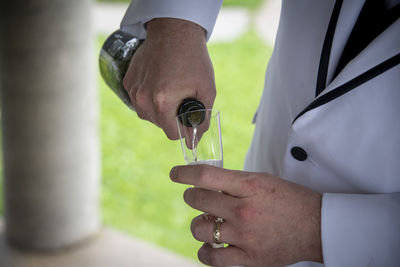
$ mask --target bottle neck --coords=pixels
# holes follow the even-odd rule
[[[186,98],[188,99],[184,99],[182,103],[179,107],[177,113],[179,120],[184,126],[189,127],[194,127],[200,124],[204,121],[205,117],[205,107],[203,103],[196,99],[192,98]]]

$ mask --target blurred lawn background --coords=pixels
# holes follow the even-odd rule
[[[244,7],[253,10],[257,9],[262,4],[263,0],[224,0],[223,2],[223,6],[226,7]],[[132,1],[130,0],[97,0],[97,2],[101,2],[110,3],[114,2],[115,3],[129,3]]]
[[[102,156],[102,181],[101,196],[102,220],[105,225],[114,227],[139,238],[159,245],[183,255],[197,259],[197,251],[201,244],[193,239],[189,229],[192,218],[199,214],[184,203],[182,195],[187,186],[172,183],[168,177],[171,167],[178,164],[184,164],[182,153],[178,141],[171,141],[166,138],[161,130],[148,122],[142,121],[120,101],[98,76],[98,81],[101,110],[100,124]],[[231,43],[217,43],[209,44],[209,52],[215,68],[217,95],[214,108],[221,111],[221,116],[224,156],[224,168],[241,169],[251,138],[254,128],[251,122],[262,92],[265,69],[272,50],[251,30],[239,39]],[[226,5],[239,3],[250,8],[256,8],[260,1],[225,0]],[[105,36],[98,37],[96,55],[105,39]],[[2,196],[0,202],[0,217],[3,212]],[[0,184],[0,194],[2,191],[2,178]]]

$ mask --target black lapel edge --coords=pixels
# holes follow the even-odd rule
[[[400,64],[400,52],[394,56],[363,73],[342,85],[332,90],[327,93],[316,99],[301,112],[297,115],[292,124],[301,116],[307,112],[318,107],[327,103],[345,94],[356,88],[362,84],[383,73],[395,66]]]
[[[315,96],[316,97],[323,91],[326,86],[326,83],[331,51],[333,40],[338,19],[343,1],[344,0],[336,0],[329,23],[327,31],[325,37],[321,53],[318,72],[316,87]]]

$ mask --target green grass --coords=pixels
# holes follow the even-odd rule
[[[168,140],[160,129],[147,122],[139,120],[134,112],[130,111],[105,85],[99,77],[99,90],[101,102],[101,122],[102,174],[101,205],[104,224],[117,228],[134,236],[159,245],[188,257],[197,258],[197,249],[202,245],[193,239],[189,229],[191,219],[199,213],[188,207],[183,201],[182,194],[187,186],[172,183],[168,176],[170,168],[177,164],[184,164],[179,143]],[[245,155],[250,142],[253,129],[251,121],[258,104],[258,100],[261,94],[266,63],[271,52],[253,32],[250,32],[234,43],[219,43],[209,45],[210,54],[215,67],[217,90],[217,97],[214,108],[219,109],[221,113],[224,154],[224,163],[226,168],[241,169]],[[105,39],[99,37],[98,48]],[[0,216],[3,206],[0,201]],[[0,189],[3,184],[0,179]]]
[[[223,6],[228,7],[243,7],[248,8],[254,10],[261,6],[264,0],[224,0],[223,5]]]
[[[193,239],[189,230],[190,220],[199,213],[191,209],[183,202],[182,193],[188,187],[172,183],[168,177],[170,168],[176,164],[184,164],[179,143],[170,141],[166,138],[161,130],[147,122],[139,120],[136,114],[127,109],[101,81],[100,86],[102,113],[101,111],[101,124],[103,167],[102,210],[104,223],[187,256],[197,258],[197,250],[201,244]],[[271,52],[251,31],[236,42],[213,44],[208,47],[215,67],[217,90],[217,97],[214,108],[221,110],[222,129],[224,152],[224,163],[226,168],[241,169],[246,151],[250,143],[253,128],[251,121],[261,94],[267,60]]]
[[[263,0],[224,0],[223,5],[223,6],[228,7],[243,7],[251,9],[256,9],[262,4]],[[104,2],[108,3],[112,2],[125,3],[129,3],[132,1],[130,0],[97,0],[97,2]]]

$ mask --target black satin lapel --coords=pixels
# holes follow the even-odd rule
[[[363,73],[344,84],[330,91],[316,99],[299,114],[297,116],[294,120],[293,123],[301,116],[307,112],[311,110],[327,103],[351,91],[352,90],[358,88],[362,84],[370,80],[392,68],[399,64],[400,64],[400,52],[394,56]]]
[[[315,97],[316,97],[323,91],[326,86],[326,82],[327,78],[329,63],[331,51],[334,35],[343,0],[336,0],[329,23],[326,35],[324,41],[320,59],[316,88]]]

